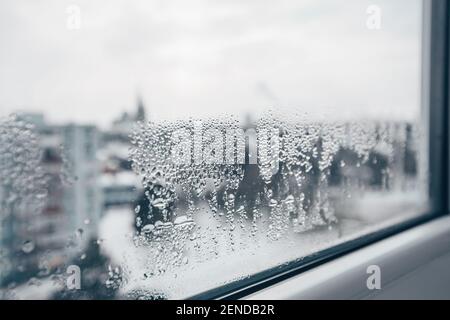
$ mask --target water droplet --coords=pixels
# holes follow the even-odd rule
[[[142,229],[142,232],[147,233],[151,233],[155,228],[155,226],[151,224],[147,224],[149,225],[145,225]]]
[[[84,230],[82,228],[78,228],[75,233],[75,235],[79,238],[81,238],[83,236]]]
[[[28,254],[32,252],[35,248],[35,245],[33,241],[29,240],[28,240],[24,242],[22,246],[22,250],[23,252]]]

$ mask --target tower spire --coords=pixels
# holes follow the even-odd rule
[[[140,94],[138,94],[137,99],[137,108],[136,117],[136,121],[145,121],[146,119],[146,114],[144,104],[142,98]]]

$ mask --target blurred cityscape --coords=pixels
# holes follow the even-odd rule
[[[40,276],[47,276],[55,273],[64,274],[63,266],[67,266],[71,260],[85,260],[87,255],[83,253],[98,242],[97,233],[99,221],[108,209],[123,206],[131,208],[141,189],[139,178],[131,169],[131,165],[128,159],[129,136],[136,121],[146,121],[145,107],[142,100],[138,98],[136,109],[133,113],[124,112],[111,126],[109,130],[101,131],[94,125],[81,125],[77,124],[55,125],[47,122],[44,113],[21,113],[13,117],[20,135],[26,135],[26,129],[31,124],[36,135],[36,151],[40,160],[36,164],[43,171],[38,179],[45,182],[41,197],[45,200],[41,209],[34,203],[24,205],[25,199],[6,199],[16,196],[14,188],[4,178],[0,189],[0,199],[2,203],[0,240],[0,285],[9,286]],[[14,150],[7,150],[7,136],[12,133],[7,126],[2,126],[2,133],[2,179],[11,173],[3,171],[10,165],[15,166],[21,163],[5,156],[17,154]],[[11,136],[10,147],[20,151],[21,146],[17,136]],[[13,179],[18,180],[27,178],[18,173]]]
[[[130,137],[138,122],[145,123],[149,120],[143,100],[139,96],[133,111],[124,113],[105,131],[93,125],[68,124],[64,125],[48,123],[43,113],[23,113],[12,116],[1,123],[0,166],[2,180],[0,184],[1,222],[0,245],[0,288],[4,298],[11,298],[12,289],[25,285],[41,285],[41,279],[48,279],[60,285],[61,290],[52,291],[52,298],[114,298],[120,285],[120,272],[100,250],[102,240],[98,233],[100,221],[109,212],[119,209],[132,213],[136,220],[135,229],[136,234],[144,234],[143,227],[148,226],[158,226],[159,221],[167,222],[175,220],[174,209],[189,211],[188,206],[172,203],[166,206],[172,211],[163,215],[154,203],[153,189],[147,186],[144,190],[141,176],[135,172],[129,154],[132,147]],[[397,190],[404,192],[415,189],[422,181],[418,181],[419,151],[419,136],[415,124],[396,122],[391,125],[395,132],[389,148],[377,141],[378,136],[373,137],[376,147],[368,150],[364,162],[356,149],[338,148],[328,169],[327,199],[332,202],[332,214],[324,211],[320,160],[314,154],[317,150],[306,156],[310,161],[310,169],[302,172],[302,181],[294,189],[295,182],[281,172],[273,177],[269,187],[275,192],[272,200],[259,196],[267,193],[267,185],[262,181],[259,166],[244,165],[240,183],[236,191],[236,201],[232,206],[245,208],[248,220],[256,219],[255,203],[266,208],[273,207],[272,202],[274,198],[283,199],[283,205],[301,204],[304,216],[310,218],[309,225],[299,226],[299,209],[289,211],[286,221],[293,221],[295,233],[305,232],[324,225],[337,224],[351,211],[346,204],[351,196],[344,196],[351,181],[358,181],[357,189],[392,191]],[[67,267],[73,263],[83,268],[83,290],[76,292],[64,290]],[[211,193],[215,194],[216,210],[225,210],[228,187],[222,185],[205,191],[205,203],[211,203]],[[246,129],[255,127],[249,116],[247,122],[242,126]],[[186,191],[179,191],[179,198],[187,197]]]

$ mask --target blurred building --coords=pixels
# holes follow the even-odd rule
[[[101,145],[98,151],[97,156],[102,166],[101,171],[100,183],[102,190],[104,211],[114,207],[132,206],[137,199],[141,190],[140,178],[132,170],[129,158],[130,136],[134,127],[138,121],[145,122],[147,118],[144,104],[142,98],[138,96],[135,112],[125,112],[117,119],[112,124],[111,128],[103,132]]]
[[[142,99],[138,97],[135,112],[129,114],[125,113],[113,123],[110,129],[101,133],[96,126],[75,124],[57,125],[48,123],[43,113],[22,113],[6,121],[1,121],[0,201],[0,283],[5,282],[26,280],[35,275],[45,276],[51,270],[67,263],[75,257],[80,257],[89,240],[95,239],[102,214],[112,207],[127,206],[131,208],[141,190],[139,177],[131,171],[131,164],[128,158],[129,136],[136,122],[146,120],[145,108]]]
[[[113,121],[112,125],[110,129],[104,132],[104,139],[106,142],[113,141],[120,141],[129,144],[129,136],[137,122],[139,121],[143,122],[148,119],[146,113],[142,97],[138,95],[137,100],[137,104],[135,112],[130,113],[126,111],[122,113],[120,117]]]
[[[117,206],[122,207],[128,205],[132,205],[136,200],[138,196],[138,191],[140,188],[140,180],[137,175],[130,171],[123,171],[115,173],[103,173],[100,182],[103,192],[103,200],[104,209],[106,210],[112,207],[116,207]]]
[[[27,201],[27,205],[16,206],[12,209],[8,218],[2,226],[2,247],[7,249],[9,263],[17,268],[10,271],[18,273],[13,276],[20,279],[20,273],[35,273],[58,266],[66,262],[77,252],[86,246],[88,240],[95,236],[103,205],[102,194],[98,181],[100,166],[96,156],[99,143],[99,133],[95,126],[79,125],[51,125],[45,122],[43,115],[35,114],[25,114],[20,116],[20,121],[26,125],[33,124],[37,139],[37,162],[34,166],[41,171],[38,181],[45,183],[42,187],[45,192],[40,197],[42,205],[38,208],[35,201]],[[16,151],[15,156],[21,158],[19,152],[27,153],[26,148],[21,148],[20,141],[15,141],[13,146],[5,153]],[[9,197],[21,197],[21,188],[13,188],[8,185]],[[21,177],[11,180],[16,184],[20,182]],[[24,181],[30,178],[22,177]]]
[[[68,179],[63,198],[64,210],[70,219],[70,224],[72,228],[81,228],[87,237],[93,236],[97,228],[101,213],[102,207],[102,195],[98,181],[100,170],[100,165],[96,157],[96,153],[99,145],[99,133],[95,126],[88,126],[70,125],[61,127],[60,133],[62,138],[63,152],[63,163],[67,164],[64,169]]]
[[[35,247],[35,240],[37,236],[33,229],[33,223],[38,221],[44,206],[47,193],[45,174],[41,165],[41,149],[39,137],[34,126],[15,115],[0,119],[0,272],[0,280],[2,281],[12,272],[16,271],[24,273],[32,260]]]

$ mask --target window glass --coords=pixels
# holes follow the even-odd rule
[[[428,212],[426,134],[421,99],[422,2],[418,0],[352,0],[212,1],[208,0],[136,1],[18,1],[0,2],[0,204],[0,297],[4,299],[41,298],[163,299],[186,298],[285,264]]]

